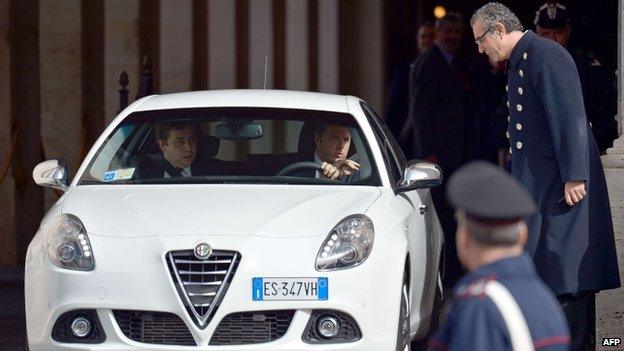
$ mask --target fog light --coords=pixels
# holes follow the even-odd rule
[[[77,317],[72,321],[71,326],[71,330],[75,337],[83,338],[89,335],[92,329],[91,323],[87,318],[81,317]]]
[[[333,317],[329,316],[325,316],[318,319],[317,325],[317,330],[320,336],[327,338],[332,338],[338,335],[340,327],[337,319]]]

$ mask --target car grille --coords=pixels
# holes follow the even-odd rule
[[[294,310],[279,310],[275,311],[261,311],[234,313],[224,317],[213,334],[209,344],[212,345],[236,345],[262,343],[276,340],[284,336],[288,329],[294,315]]]
[[[130,339],[139,342],[153,344],[190,346],[196,346],[196,343],[188,328],[179,316],[171,313],[143,311],[114,310],[113,313],[120,328],[124,335]]]
[[[217,309],[228,288],[240,260],[240,256],[237,252],[229,251],[214,251],[206,260],[201,260],[195,257],[193,250],[169,252],[166,257],[171,276],[188,313],[199,328],[203,329],[207,326]]]

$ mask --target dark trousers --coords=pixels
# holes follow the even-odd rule
[[[570,294],[559,296],[557,298],[565,314],[572,338],[570,348],[571,351],[591,351],[595,350],[595,293],[584,293],[579,295],[570,295]]]

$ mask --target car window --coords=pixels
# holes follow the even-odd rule
[[[383,125],[375,113],[368,105],[363,102],[360,102],[361,106],[364,111],[377,139],[382,151],[386,168],[388,169],[390,178],[393,185],[398,183],[402,177],[402,170],[405,168],[400,163],[399,159],[396,154],[396,152],[393,148],[388,136],[383,129]]]
[[[79,181],[78,185],[93,184],[212,183],[259,183],[298,184],[380,185],[378,172],[372,159],[369,145],[352,115],[344,113],[289,109],[259,108],[208,108],[204,109],[179,109],[135,112],[127,117],[110,135],[92,159]],[[319,165],[324,159],[334,163],[343,158],[359,164],[359,168],[334,180],[319,177]]]

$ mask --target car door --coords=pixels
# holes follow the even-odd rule
[[[435,235],[436,217],[429,190],[424,188],[418,190],[397,192],[394,200],[402,206],[408,206],[410,214],[406,224],[406,231],[410,255],[411,291],[411,299],[412,331],[416,331],[420,326],[418,322],[430,314],[437,283],[437,274],[440,244]],[[397,188],[402,178],[407,162],[403,153],[398,144],[386,126],[381,123],[372,109],[363,103],[362,107],[378,139],[391,181]]]

